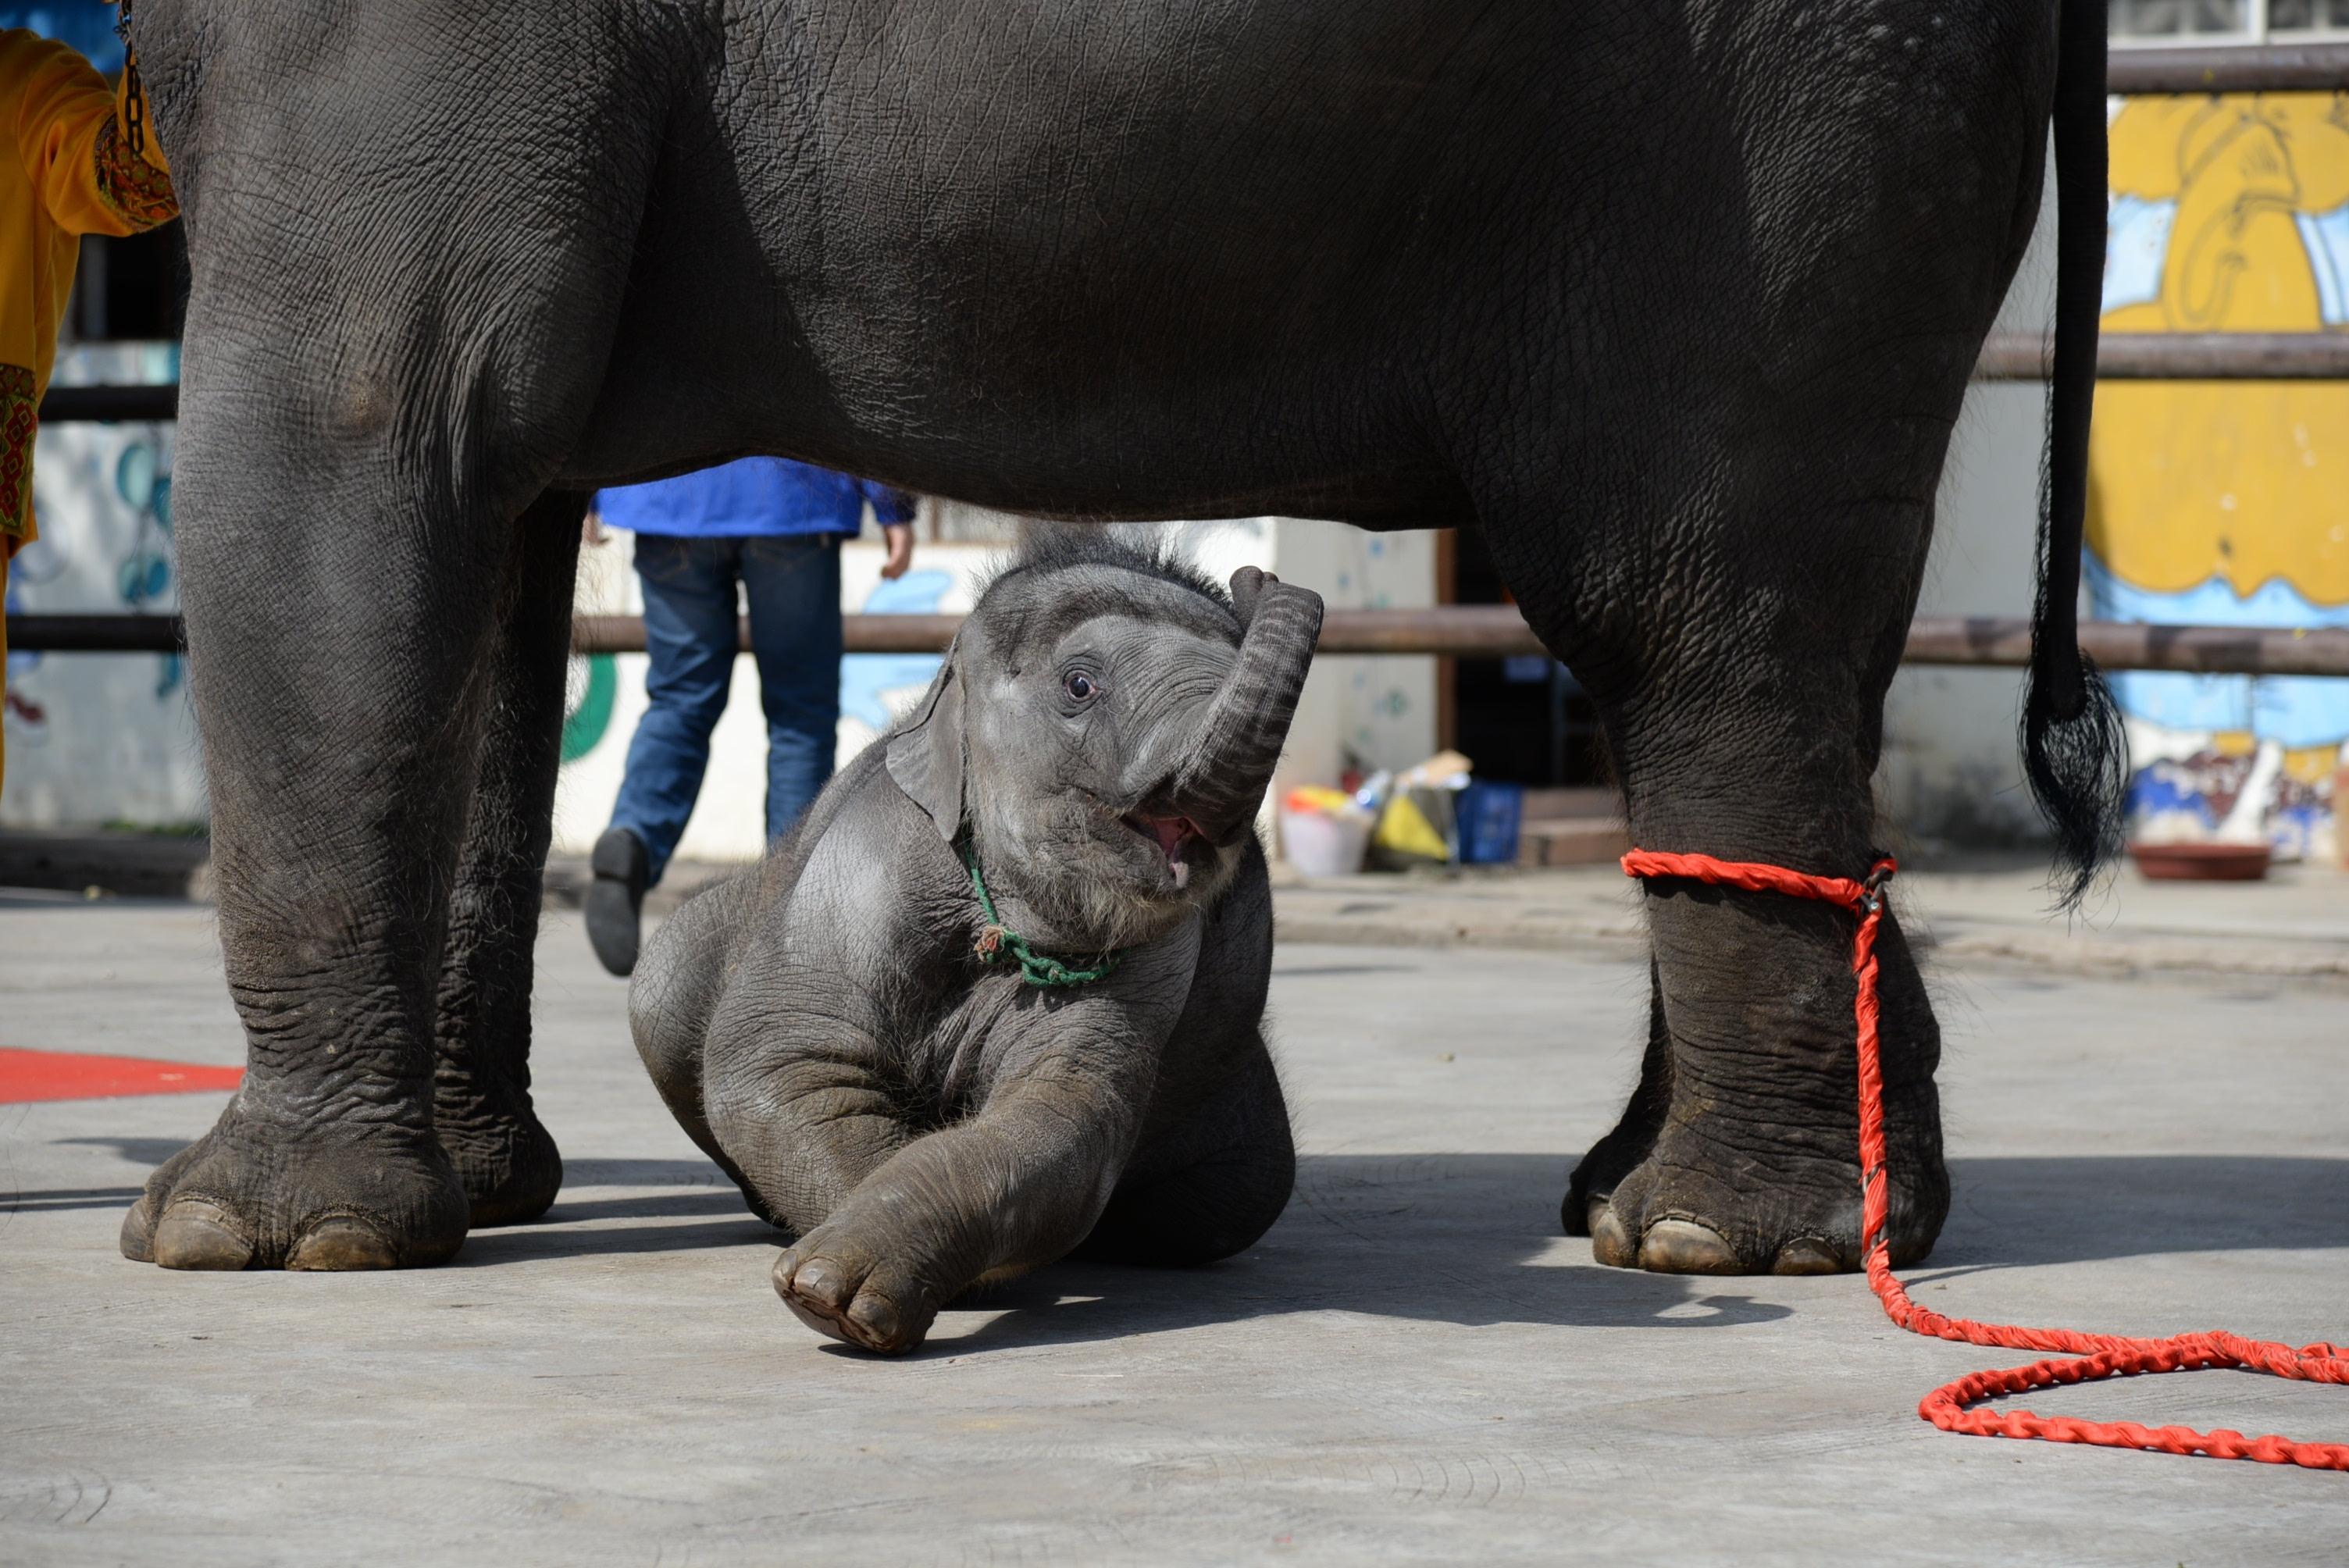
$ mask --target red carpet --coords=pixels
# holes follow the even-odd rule
[[[77,1054],[0,1047],[0,1103],[133,1096],[234,1088],[242,1078],[243,1068],[192,1065],[140,1057]]]

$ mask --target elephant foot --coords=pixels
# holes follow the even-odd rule
[[[1561,1216],[1567,1233],[1589,1236],[1595,1260],[1612,1266],[1684,1274],[1806,1274],[1855,1271],[1863,1267],[1849,916],[1841,911],[1767,895],[1663,882],[1649,883],[1648,904],[1658,946],[1651,970],[1649,1034],[1639,1080],[1618,1124],[1574,1170]],[[1904,1266],[1929,1254],[1949,1207],[1933,1071],[1939,1058],[1939,1032],[1896,918],[1887,917],[1878,936],[1891,1261]]]
[[[524,1223],[541,1217],[557,1198],[563,1183],[564,1165],[557,1147],[523,1096],[520,1105],[488,1106],[473,1096],[454,1092],[445,1081],[436,1094],[435,1120],[437,1136],[455,1169],[470,1204],[470,1227],[476,1229]]]
[[[423,1266],[443,1262],[458,1251],[467,1233],[468,1202],[450,1159],[428,1130],[370,1129],[363,1134],[331,1128],[295,1142],[245,1125],[233,1103],[214,1130],[157,1170],[123,1221],[119,1250],[130,1260],[183,1270],[285,1269],[347,1270]]]
[[[1581,1168],[1568,1197],[1568,1232],[1590,1236],[1594,1259],[1606,1265],[1669,1274],[1794,1275],[1856,1272],[1863,1266],[1857,1162],[1785,1155],[1785,1146],[1809,1140],[1784,1140],[1780,1158],[1767,1161],[1692,1150],[1690,1139],[1666,1136],[1653,1153],[1607,1188],[1584,1183]],[[1894,1266],[1908,1266],[1929,1255],[1949,1203],[1947,1176],[1937,1151],[1920,1150],[1905,1161],[1894,1153],[1889,1238]]]
[[[1614,1129],[1589,1150],[1571,1172],[1568,1191],[1561,1206],[1561,1222],[1566,1234],[1599,1239],[1599,1223],[1608,1208],[1608,1199],[1650,1156],[1661,1133],[1667,1103],[1661,1095],[1648,1092],[1644,1081]],[[1615,1261],[1605,1253],[1614,1250],[1603,1244],[1594,1245],[1603,1263]]]
[[[771,1274],[778,1295],[802,1323],[827,1336],[880,1354],[903,1354],[919,1346],[937,1315],[938,1303],[911,1274],[881,1263],[846,1236],[824,1225],[780,1255]]]

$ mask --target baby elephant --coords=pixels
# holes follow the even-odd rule
[[[877,1352],[917,1346],[940,1307],[975,1283],[1008,1277],[1067,1255],[1164,1264],[1202,1264],[1245,1249],[1276,1220],[1292,1190],[1294,1159],[1284,1099],[1261,1032],[1273,936],[1267,866],[1253,829],[1312,655],[1323,611],[1319,597],[1249,568],[1234,574],[1228,596],[1187,565],[1092,531],[1040,531],[984,593],[917,709],[835,779],[763,864],[688,902],[656,933],[629,997],[635,1039],[659,1090],[688,1132],[740,1186],[753,1212],[797,1235],[772,1273],[783,1301],[812,1327]]]

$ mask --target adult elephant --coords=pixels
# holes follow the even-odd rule
[[[1530,622],[1597,698],[1639,843],[1849,875],[1868,870],[1880,710],[1918,593],[1944,449],[1979,346],[2033,225],[2052,108],[2065,199],[2055,480],[2027,750],[2076,867],[2094,861],[2110,795],[2110,713],[2076,655],[2071,625],[2103,205],[2102,7],[2039,0],[391,0],[377,5],[144,0],[134,36],[186,214],[191,271],[177,476],[190,669],[208,754],[222,945],[252,1065],[215,1130],[154,1173],[122,1232],[125,1253],[173,1267],[367,1268],[445,1259],[468,1231],[542,1212],[562,1176],[526,1088],[532,948],[554,783],[575,545],[586,492],[747,453],[776,452],[968,500],[1092,520],[1291,513],[1381,528],[1478,525]],[[1779,897],[1667,881],[1647,887],[1654,948],[1651,1049],[1624,1122],[1577,1171],[1566,1218],[1609,1261],[1683,1272],[1850,1269],[1857,1261],[1848,916]],[[1906,944],[1889,923],[1881,941],[1896,1256],[1922,1255],[1945,1215],[1931,1013]]]

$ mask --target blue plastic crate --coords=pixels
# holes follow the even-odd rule
[[[1513,863],[1516,858],[1526,789],[1517,784],[1477,781],[1460,791],[1455,803],[1455,827],[1458,860],[1463,863]]]

